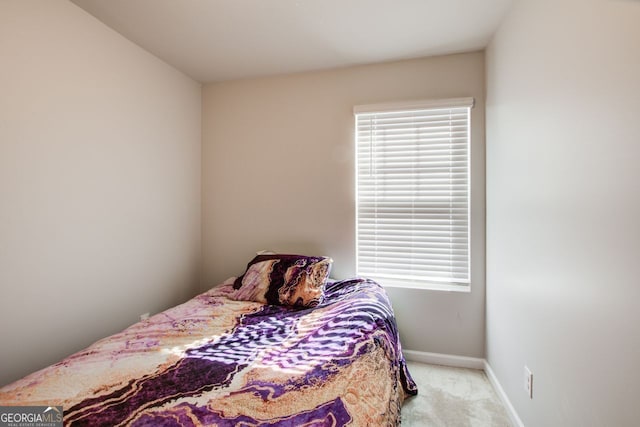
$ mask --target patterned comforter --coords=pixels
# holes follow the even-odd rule
[[[231,279],[183,304],[167,310],[110,337],[100,340],[83,351],[0,389],[0,405],[39,405],[64,406],[64,425],[191,426],[195,425],[240,426],[288,425],[293,426],[385,426],[398,424],[403,398],[418,392],[409,374],[401,349],[393,311],[383,287],[374,282],[360,278],[327,283],[325,300],[313,309],[301,309],[231,300],[226,297],[233,289]]]

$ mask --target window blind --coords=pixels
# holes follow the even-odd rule
[[[357,225],[357,274],[377,279],[383,284],[401,286],[468,285],[470,276],[470,111],[473,105],[473,98],[466,98],[430,102],[360,106],[354,108],[356,121]]]

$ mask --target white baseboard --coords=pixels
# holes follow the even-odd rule
[[[484,371],[493,387],[496,393],[502,402],[513,425],[517,427],[525,427],[514,408],[509,399],[490,366],[488,362],[485,359],[484,364]]]
[[[433,353],[410,350],[403,350],[406,359],[410,361],[447,366],[468,368],[481,370],[484,369],[485,363],[484,359],[469,357],[452,355],[437,353]]]
[[[512,424],[516,427],[525,427],[507,396],[490,366],[486,360],[482,358],[476,358],[437,353],[433,353],[410,350],[403,350],[403,353],[408,361],[440,365],[454,367],[458,367],[482,370],[485,372],[496,393],[504,406]]]

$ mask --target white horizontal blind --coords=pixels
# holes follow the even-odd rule
[[[418,104],[367,106],[356,107],[357,187],[357,274],[380,280],[381,284],[418,286],[441,285],[468,285],[470,273],[470,148],[470,111],[474,99],[466,98]]]

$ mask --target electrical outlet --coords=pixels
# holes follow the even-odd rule
[[[149,318],[150,314],[149,312],[145,313],[144,313],[140,315],[140,320],[143,321]]]
[[[524,387],[525,391],[531,400],[533,397],[533,375],[532,373],[526,365],[524,368]]]

